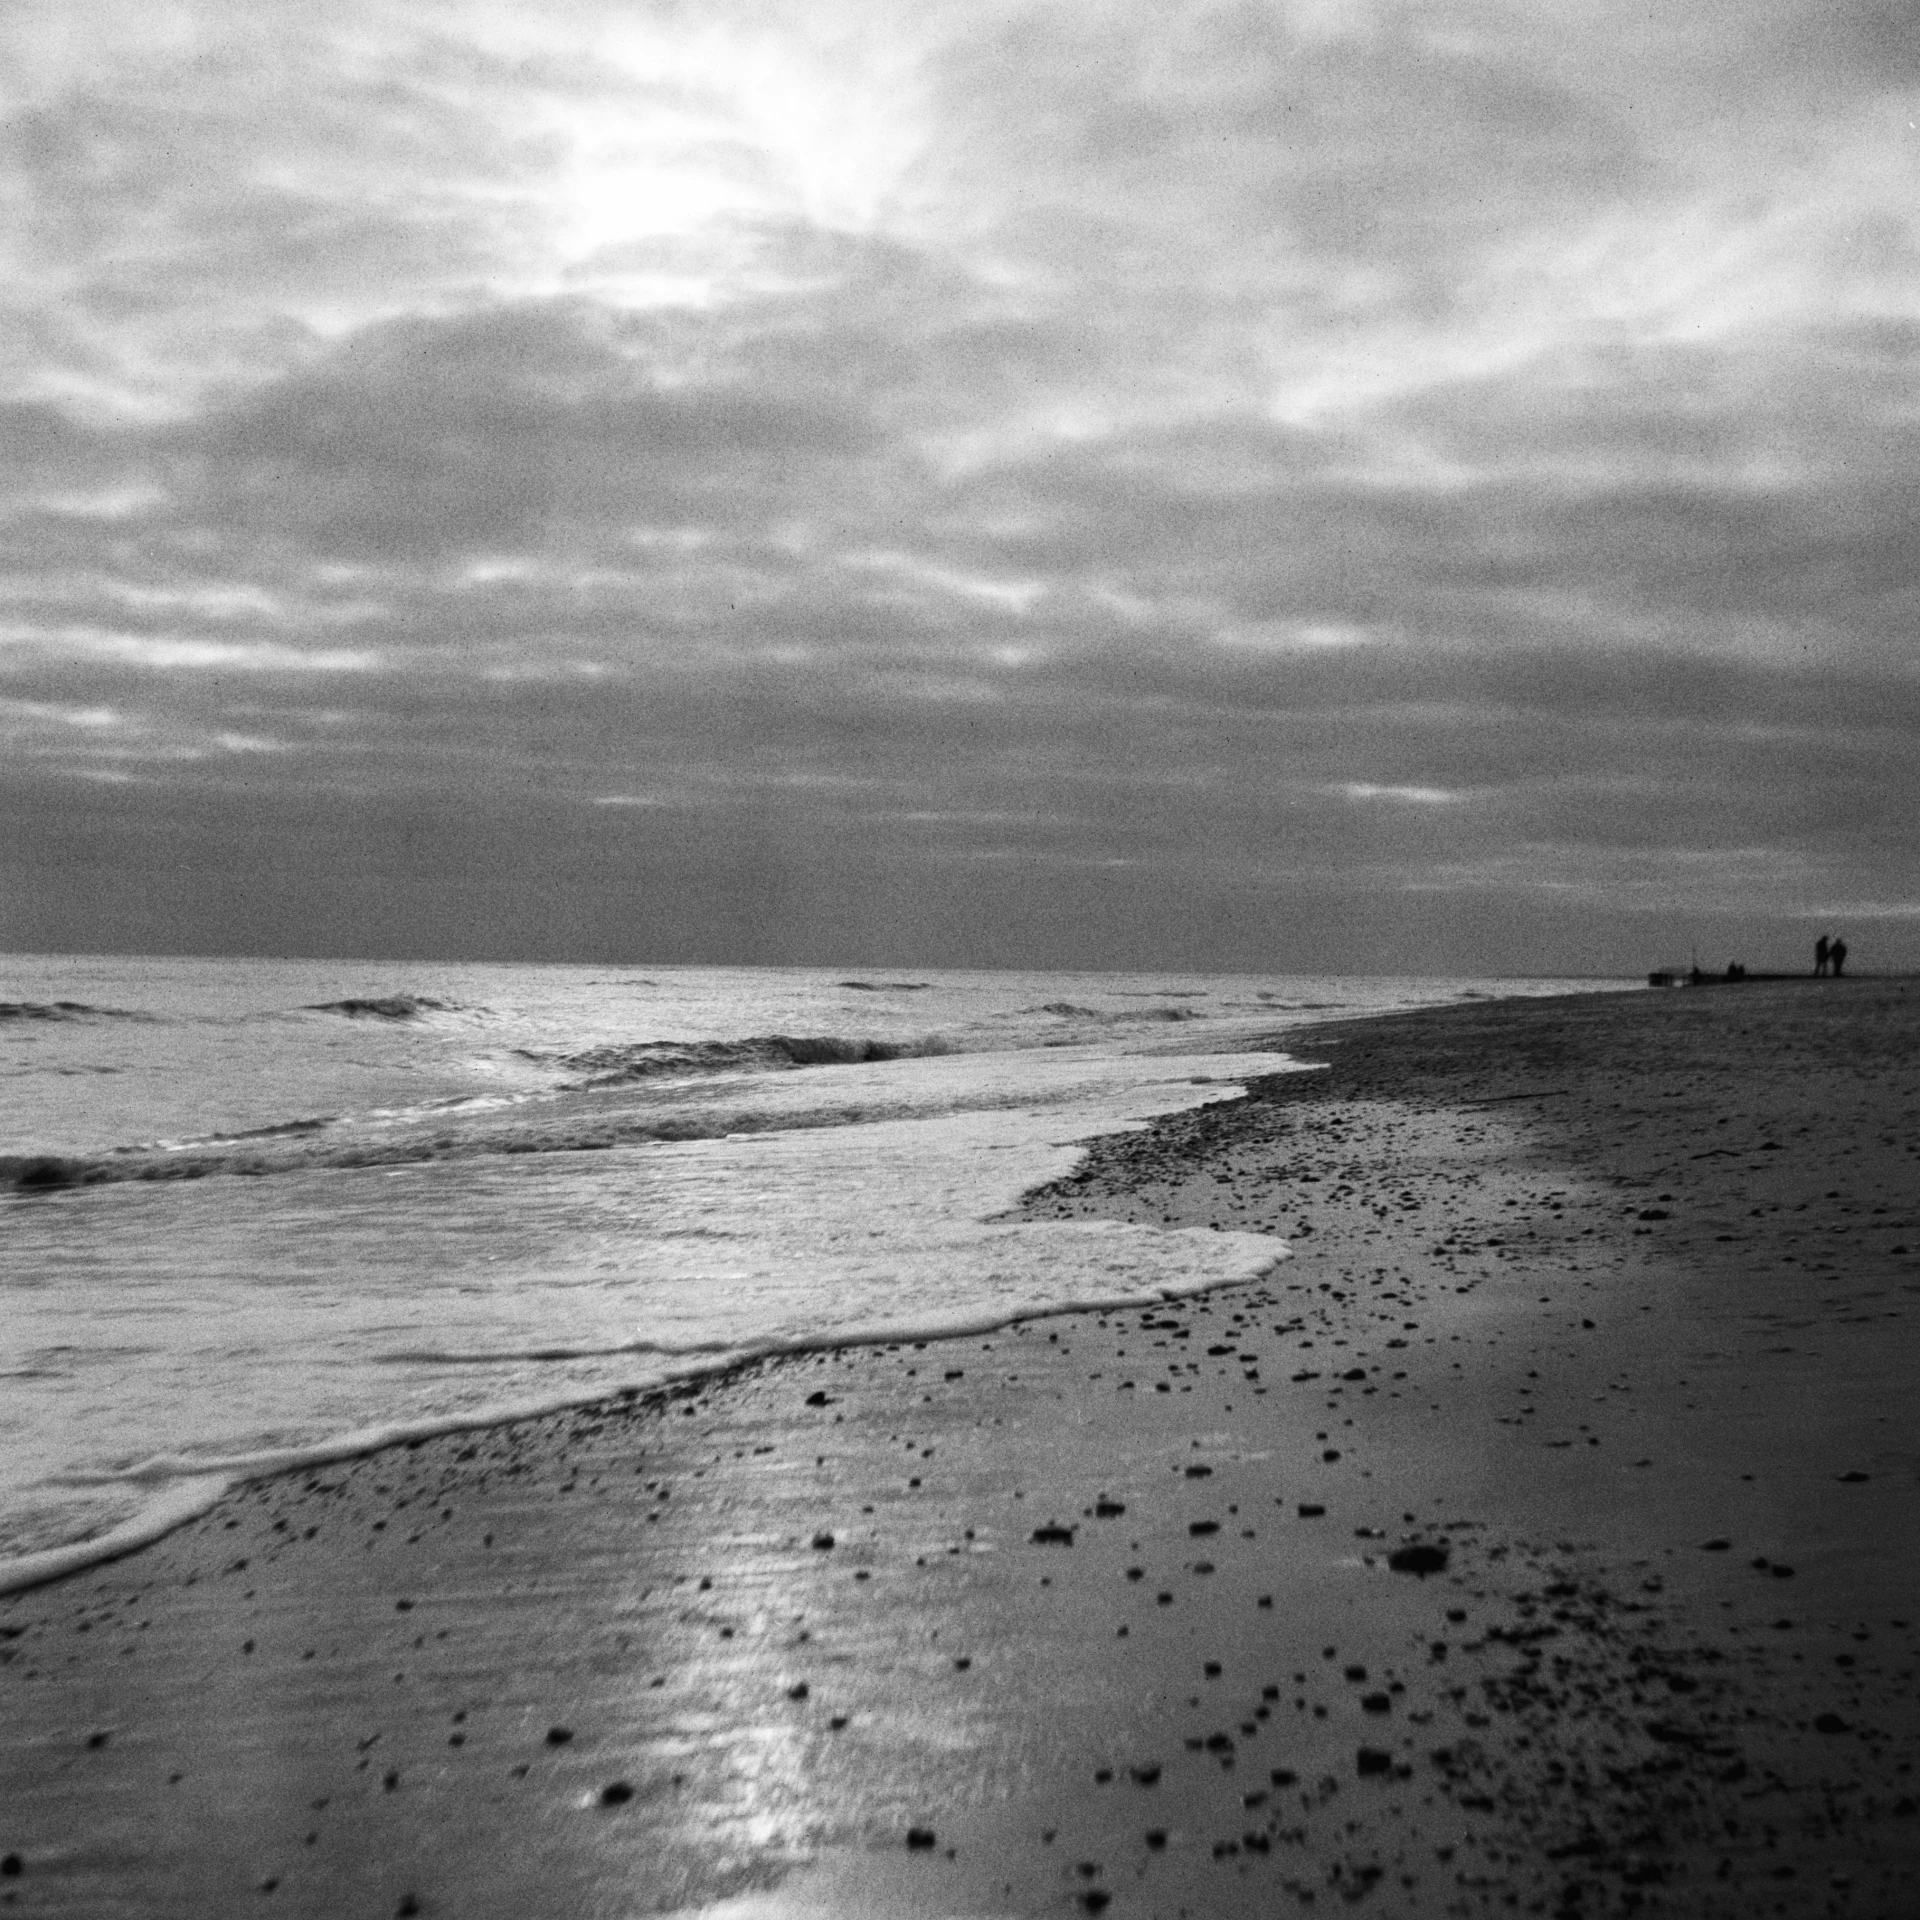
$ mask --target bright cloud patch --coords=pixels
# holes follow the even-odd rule
[[[1348,799],[1361,802],[1386,802],[1420,806],[1446,806],[1456,804],[1464,797],[1456,792],[1434,787],[1409,785],[1386,785],[1358,782],[1343,782],[1337,790]]]

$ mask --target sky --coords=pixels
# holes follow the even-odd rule
[[[0,57],[0,949],[580,961],[1636,974],[1661,963],[1806,967],[1816,933],[1845,932],[1858,968],[1920,965],[1920,23],[1903,0],[1421,0],[887,0],[517,1],[3,0]]]

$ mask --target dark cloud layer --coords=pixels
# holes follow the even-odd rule
[[[0,393],[0,776],[15,829],[0,860],[0,944],[548,957],[1633,971],[1691,950],[1766,965],[1844,920],[1863,960],[1920,965],[1920,862],[1909,829],[1919,743],[1920,47],[1904,13],[1881,6],[1548,9],[1340,4],[895,10],[606,9],[253,9],[245,32],[196,7],[23,9],[1,28],[0,239],[8,377]]]

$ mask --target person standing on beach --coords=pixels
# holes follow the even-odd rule
[[[1837,978],[1842,975],[1848,950],[1845,940],[1837,937],[1830,942],[1829,954],[1832,976]]]
[[[1828,973],[1830,953],[1830,945],[1828,937],[1823,934],[1817,940],[1815,946],[1815,964],[1814,971],[1815,977],[1825,977]]]

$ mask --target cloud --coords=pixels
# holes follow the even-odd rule
[[[335,874],[306,904],[256,885],[268,946],[450,926],[476,952],[495,936],[450,909],[437,870],[531,874],[541,914],[486,896],[522,940],[609,937],[594,861],[659,882],[653,938],[681,954],[843,954],[927,936],[947,958],[1077,955],[1220,950],[1358,963],[1509,952],[1517,935],[1632,960],[1644,913],[1799,913],[1815,900],[1906,901],[1920,884],[1898,802],[1915,749],[1920,337],[1920,75],[1900,13],[1871,0],[1645,9],[1325,0],[899,8],[555,4],[213,8],[83,0],[1,22],[0,713],[31,750],[19,803],[44,823],[87,781],[101,810],[50,840],[131,901],[143,870],[208,849],[255,875],[311,842]],[[355,826],[421,854],[375,909],[351,903]],[[156,937],[159,904],[97,923]]]
[[[1384,785],[1373,783],[1349,781],[1340,784],[1336,790],[1350,800],[1361,802],[1384,801],[1390,803],[1428,807],[1457,805],[1464,796],[1456,792],[1437,787]]]

